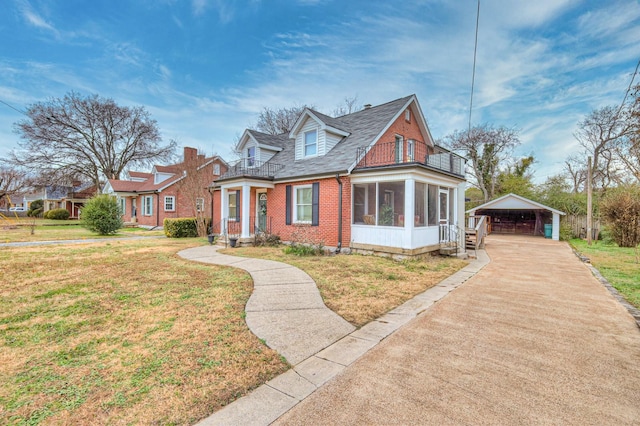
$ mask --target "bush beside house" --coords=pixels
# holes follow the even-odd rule
[[[166,218],[163,223],[163,226],[165,234],[168,238],[192,238],[198,236],[197,222],[196,218],[178,218],[174,219]]]

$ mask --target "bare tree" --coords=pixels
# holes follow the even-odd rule
[[[497,184],[500,171],[506,167],[508,161],[511,157],[513,150],[520,142],[517,130],[508,128],[502,126],[497,128],[486,124],[472,128],[468,131],[456,131],[444,138],[444,144],[456,151],[462,152],[471,162],[469,172],[473,178],[471,183],[483,192],[484,202],[487,202],[495,197]]]
[[[612,182],[620,183],[619,173],[620,155],[616,155],[633,131],[633,124],[622,109],[607,106],[602,108],[594,110],[581,121],[577,130],[574,135],[584,150],[584,157],[591,156],[593,160],[592,174],[594,187],[607,188]]]
[[[212,175],[210,170],[205,174],[205,165],[208,160],[203,154],[199,154],[194,148],[185,148],[185,157],[182,163],[178,165],[183,175],[182,179],[177,184],[180,196],[186,198],[186,203],[181,203],[180,208],[188,208],[181,213],[191,216],[195,218],[198,235],[202,237],[207,235],[207,218],[209,217],[210,195],[207,188],[211,181]]]
[[[17,168],[4,165],[0,165],[0,205],[6,205],[11,197],[19,193],[24,191],[30,187],[30,181],[25,171]]]
[[[143,107],[120,107],[111,99],[101,98],[97,95],[83,97],[75,92],[71,92],[61,99],[55,98],[30,106],[25,114],[30,118],[16,123],[15,128],[22,140],[19,144],[21,149],[12,151],[9,160],[14,164],[28,167],[52,179],[63,179],[71,175],[82,176],[92,181],[99,189],[101,179],[119,179],[125,168],[133,166],[144,166],[170,158],[175,148],[175,141],[163,146],[156,122]]]
[[[566,173],[570,179],[573,193],[577,193],[584,189],[584,185],[587,178],[586,161],[584,161],[577,156],[576,155],[572,155],[565,160],[564,165],[564,169]]]
[[[362,106],[358,104],[358,96],[354,95],[353,97],[345,97],[342,103],[337,106],[332,113],[333,117],[337,117],[353,113],[361,110]]]
[[[286,107],[275,110],[267,107],[264,107],[255,125],[253,128],[261,132],[273,135],[277,135],[289,132],[299,117],[306,108],[313,109],[313,106],[301,105],[303,106],[294,106],[287,108]]]

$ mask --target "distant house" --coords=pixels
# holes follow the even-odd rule
[[[464,240],[464,213],[465,159],[438,146],[434,142],[416,96],[412,95],[373,107],[367,105],[363,110],[336,118],[327,116],[311,109],[305,109],[289,133],[274,136],[246,129],[237,145],[242,154],[242,159],[214,181],[214,233],[235,234],[243,242],[249,243],[256,232],[267,231],[280,236],[283,241],[317,242],[340,251],[346,247],[353,251],[384,254],[400,257],[416,256],[439,250],[444,242]]]
[[[77,181],[70,185],[48,185],[37,188],[35,191],[25,194],[11,197],[11,203],[13,207],[22,207],[25,211],[29,209],[32,202],[39,200],[43,200],[43,214],[51,210],[63,208],[70,212],[70,218],[78,218],[81,209],[86,201],[95,195],[96,191],[95,185]]]
[[[115,195],[119,201],[125,222],[132,222],[144,226],[153,227],[162,226],[165,218],[194,217],[199,214],[210,218],[212,213],[212,196],[208,189],[211,182],[227,171],[227,163],[217,156],[207,158],[203,155],[198,155],[196,148],[185,147],[183,159],[180,163],[169,165],[157,165],[153,167],[150,173],[135,171],[128,172],[123,180],[109,179],[104,188],[103,193]]]

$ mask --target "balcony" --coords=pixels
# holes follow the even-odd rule
[[[248,177],[272,180],[277,172],[284,166],[282,165],[270,162],[265,162],[255,161],[254,159],[244,158],[234,165],[229,167],[228,171],[221,176],[218,180],[222,180],[239,177]]]
[[[449,152],[445,152],[433,153],[433,149],[424,142],[406,140],[401,143],[394,142],[380,143],[370,147],[359,147],[357,150],[357,164],[356,169],[385,167],[401,164],[418,164],[426,166],[431,169],[464,178],[465,174],[465,159],[459,155]]]

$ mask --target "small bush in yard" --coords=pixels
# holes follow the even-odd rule
[[[612,239],[621,247],[637,247],[640,243],[640,185],[626,185],[614,189],[607,193],[600,204],[600,211],[606,223],[607,227]]]
[[[114,234],[123,226],[123,222],[120,209],[115,198],[105,194],[90,199],[85,205],[82,211],[81,220],[82,226],[101,235],[107,235]],[[51,212],[48,217],[51,218]]]
[[[70,214],[66,209],[62,208],[58,209],[54,209],[47,212],[46,217],[47,219],[58,220],[68,220],[70,216]]]
[[[196,218],[178,218],[174,219],[168,218],[164,219],[163,226],[165,234],[168,238],[190,238],[198,236],[198,231]]]

